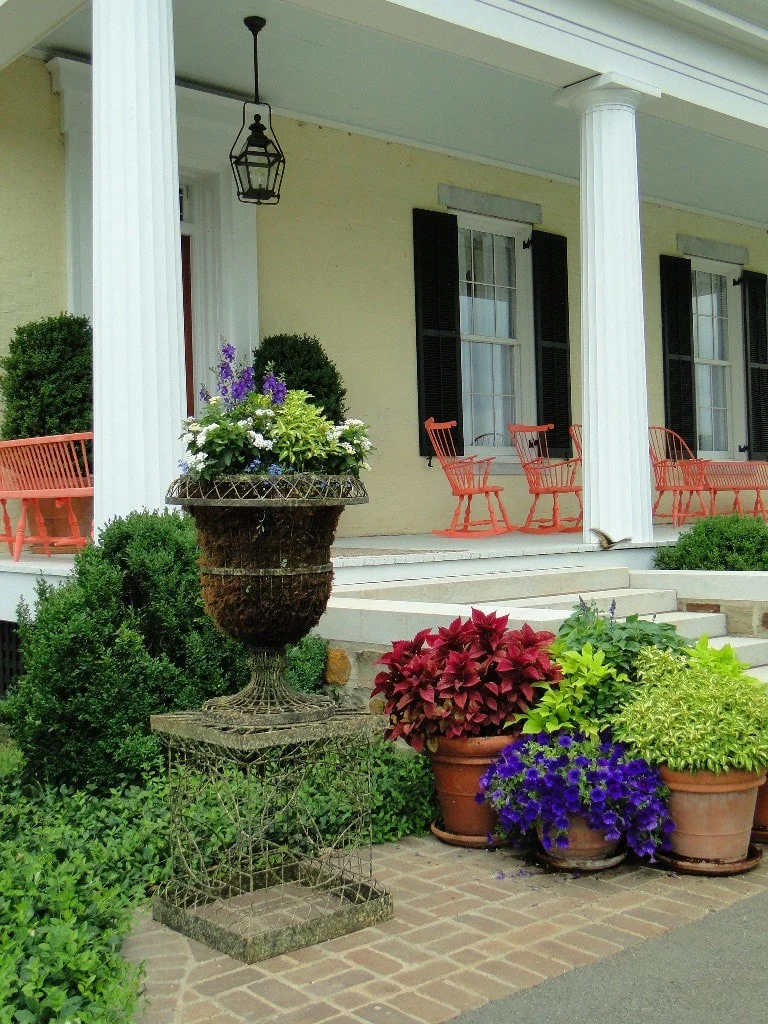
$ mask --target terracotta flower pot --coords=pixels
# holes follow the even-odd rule
[[[765,781],[765,772],[757,773],[733,770],[718,774],[706,771],[690,772],[674,771],[662,765],[659,770],[663,781],[671,791],[668,808],[676,826],[671,838],[672,852],[682,858],[724,864],[741,862],[747,857],[758,789]]]
[[[759,843],[768,843],[768,784],[764,784],[759,787],[756,802],[753,821],[752,836],[752,841]]]
[[[554,845],[543,854],[549,864],[559,870],[599,871],[615,866],[624,859],[625,853],[616,854],[621,840],[610,840],[605,838],[604,830],[590,828],[584,818],[579,815],[569,815],[567,834],[569,847],[563,848]],[[536,832],[541,843],[543,833],[542,826],[537,824]]]
[[[429,752],[445,829],[433,828],[433,832],[444,841],[464,846],[484,846],[496,827],[497,815],[490,805],[476,803],[475,798],[480,788],[480,778],[504,748],[512,742],[514,735],[452,739],[440,737],[436,752]]]

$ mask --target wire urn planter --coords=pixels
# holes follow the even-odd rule
[[[372,739],[383,730],[382,720],[370,714],[338,711],[327,697],[295,692],[285,680],[285,645],[296,642],[317,624],[327,605],[332,583],[331,544],[343,506],[368,502],[366,490],[355,475],[254,474],[199,481],[184,475],[170,486],[166,501],[183,506],[195,518],[200,548],[201,589],[205,607],[220,629],[250,649],[251,680],[241,693],[207,701],[199,711],[152,716],[151,727],[167,748],[171,877],[154,896],[154,919],[249,964],[349,932],[392,917],[392,897],[373,879],[370,756]],[[335,813],[326,813],[329,799]]]
[[[250,474],[199,481],[183,475],[170,486],[165,502],[183,506],[195,519],[202,554],[200,561],[202,595],[206,609],[222,631],[246,645],[250,652],[251,678],[247,688],[232,696],[215,698],[205,703],[203,712],[222,725],[249,719],[265,728],[327,719],[334,714],[334,704],[326,697],[295,692],[285,680],[285,646],[298,641],[318,623],[330,596],[333,575],[330,548],[343,507],[368,502],[367,492],[357,476],[350,475],[289,474],[272,476]]]

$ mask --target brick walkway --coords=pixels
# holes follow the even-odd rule
[[[599,875],[577,877],[542,872],[527,866],[508,851],[463,851],[424,837],[376,848],[374,856],[375,877],[389,888],[396,904],[393,921],[251,966],[227,958],[152,921],[146,909],[140,912],[123,952],[132,962],[146,961],[146,992],[149,1002],[140,1024],[240,1024],[245,1021],[287,1024],[410,1024],[439,1024],[463,1012],[540,983],[577,966],[594,962],[768,888],[768,863],[747,875],[718,879],[679,876],[661,870],[624,866]]]

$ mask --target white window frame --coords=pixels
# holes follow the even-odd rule
[[[461,334],[461,342],[479,342],[508,344],[519,347],[520,377],[518,391],[517,421],[523,423],[536,423],[536,359],[534,334],[532,257],[530,243],[532,228],[530,224],[460,212],[457,217],[458,227],[515,238],[516,294],[516,325],[518,338],[513,341],[502,338]],[[465,442],[465,453],[483,457],[495,456],[498,464],[520,465],[510,438],[508,446],[480,446]],[[464,364],[462,359],[462,402],[464,387]]]
[[[747,457],[747,452],[739,452],[739,447],[747,442],[747,421],[744,340],[743,335],[743,305],[742,288],[733,282],[741,277],[742,269],[740,265],[693,256],[691,260],[691,300],[692,318],[696,315],[693,306],[693,282],[696,271],[725,276],[728,313],[728,362],[731,371],[727,376],[726,392],[728,415],[728,449],[720,451],[697,450],[698,457],[727,461],[744,461]],[[696,384],[695,332],[693,338],[693,361],[696,431],[696,443],[698,448],[698,396]]]

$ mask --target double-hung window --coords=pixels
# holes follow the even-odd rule
[[[740,268],[703,259],[693,259],[692,264],[691,283],[696,433],[698,454],[703,457],[718,459],[739,458],[739,448],[746,439],[746,432],[741,297],[734,279]]]
[[[512,453],[507,423],[534,421],[536,408],[535,363],[532,323],[532,282],[529,240],[531,226],[476,216],[462,215],[458,219],[460,328],[461,334],[462,396],[465,449],[472,450],[497,449],[496,454]]]

